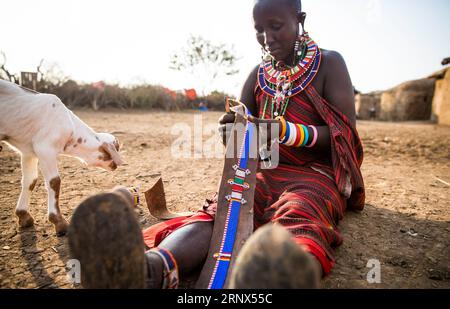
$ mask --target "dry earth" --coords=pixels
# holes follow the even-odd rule
[[[362,168],[366,186],[366,207],[362,213],[348,213],[340,225],[345,239],[343,245],[336,250],[337,263],[332,273],[322,284],[326,288],[450,288],[450,127],[438,126],[427,123],[400,123],[359,122],[358,127],[365,149],[365,160]],[[143,189],[150,187],[159,177],[163,178],[169,207],[178,211],[195,210],[215,191],[222,168],[222,158],[186,158],[172,159],[171,146],[181,133],[171,134],[174,124],[184,123],[191,126],[191,141],[193,145],[193,126],[195,113],[189,112],[171,113],[149,112],[95,112],[79,110],[77,114],[96,130],[114,132],[123,144],[123,154],[127,164],[112,174],[98,170],[85,168],[75,159],[63,157],[59,163],[63,183],[61,201],[63,213],[69,219],[76,206],[87,196],[108,190],[118,184],[139,186]],[[66,278],[65,264],[68,259],[67,237],[57,238],[50,223],[46,219],[46,192],[41,176],[33,195],[30,210],[35,219],[35,228],[19,230],[13,211],[19,194],[21,173],[19,156],[5,146],[0,157],[0,288],[73,288]],[[379,260],[381,267],[381,284],[369,284],[366,279],[368,271],[367,264],[370,259]],[[157,222],[149,213],[144,204],[136,210],[142,227],[147,227]],[[213,130],[220,113],[203,113],[203,124],[210,124]],[[204,140],[214,141],[211,130],[203,136]],[[191,156],[202,157],[200,152],[190,151]]]

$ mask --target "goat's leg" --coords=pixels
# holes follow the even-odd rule
[[[15,212],[18,217],[19,221],[19,226],[23,228],[29,227],[33,225],[34,221],[32,217],[28,212],[29,204],[31,193],[34,189],[38,178],[38,167],[37,169],[38,159],[33,154],[29,154],[23,153],[21,157],[22,176],[22,180],[21,182],[22,186],[21,191]]]
[[[41,171],[44,177],[46,186],[48,193],[48,218],[50,222],[54,224],[56,233],[58,236],[62,236],[66,234],[68,227],[68,223],[62,215],[59,206],[59,198],[60,194],[61,180],[58,172],[57,159],[57,154],[55,153],[43,151],[38,153],[40,163]]]

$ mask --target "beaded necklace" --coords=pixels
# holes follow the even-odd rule
[[[264,60],[261,64],[258,73],[258,83],[263,92],[267,95],[262,116],[264,118],[270,98],[271,98],[271,118],[284,115],[288,106],[290,98],[300,93],[311,83],[318,71],[321,60],[321,51],[315,42],[308,37],[305,49],[303,48],[297,64],[295,67],[284,70],[277,70],[273,60]],[[294,86],[295,81],[299,81],[296,86]]]
[[[305,49],[303,49],[297,64],[293,68],[289,68],[284,70],[277,69],[275,61],[271,58],[265,59],[263,63],[264,67],[264,76],[267,81],[273,84],[277,84],[280,78],[287,78],[291,82],[295,81],[301,77],[309,68],[313,62],[316,54],[316,50],[317,44],[309,37],[305,45]]]

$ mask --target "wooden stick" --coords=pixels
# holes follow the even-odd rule
[[[447,182],[435,176],[435,179],[445,185],[449,186],[450,188],[450,183]]]

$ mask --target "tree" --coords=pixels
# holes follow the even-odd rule
[[[234,67],[238,59],[235,55],[232,46],[231,47],[224,44],[215,44],[199,36],[191,36],[188,40],[186,46],[171,56],[170,65],[171,69],[179,71],[185,71],[201,79],[209,78],[203,84],[203,92],[206,88],[210,91],[214,89],[213,85],[215,80],[221,76],[231,76],[236,74],[240,71]]]
[[[53,93],[65,83],[70,79],[62,70],[57,63],[53,62],[47,63],[42,59],[37,67],[39,91]]]
[[[7,59],[6,54],[2,51],[0,51],[0,53],[2,60],[0,63],[0,78],[3,78],[15,83],[19,84],[19,79],[17,75],[13,74],[12,74],[6,69],[6,65]]]

